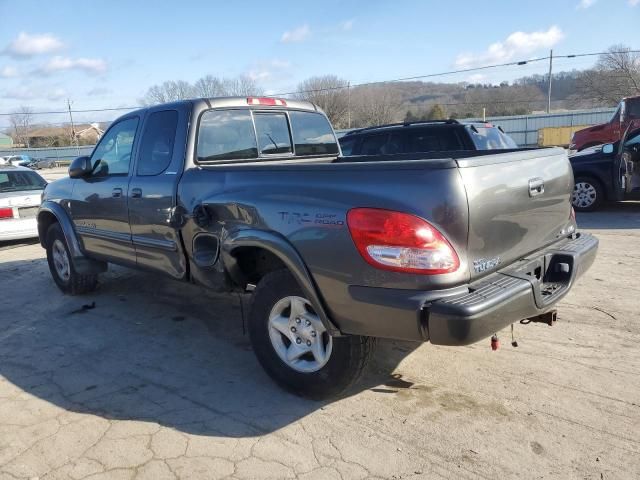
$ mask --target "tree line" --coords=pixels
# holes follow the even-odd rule
[[[403,121],[480,117],[483,113],[490,116],[529,114],[544,110],[547,100],[548,75],[532,75],[496,85],[470,82],[442,83],[416,81],[382,83],[352,87],[347,80],[336,75],[324,75],[309,78],[299,83],[292,97],[313,102],[325,111],[336,129],[353,128]],[[613,45],[605,53],[600,55],[592,69],[557,73],[552,76],[552,104],[554,109],[572,109],[615,106],[623,97],[640,95],[640,55],[624,45]],[[228,78],[206,75],[192,83],[182,80],[170,80],[150,87],[139,101],[143,106],[191,98],[229,96],[253,96],[264,95],[264,89],[253,78],[242,76]],[[11,127],[6,132],[14,138],[15,143],[28,145],[28,132],[33,128],[35,115],[31,107],[22,106],[9,117]]]

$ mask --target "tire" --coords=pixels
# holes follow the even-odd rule
[[[576,177],[572,199],[572,205],[576,212],[587,212],[594,211],[600,207],[604,200],[604,191],[599,181],[589,177],[582,177]]]
[[[67,243],[62,230],[58,223],[53,223],[47,231],[46,238],[46,249],[48,265],[52,276],[55,282],[62,292],[73,295],[78,295],[88,293],[94,291],[97,286],[97,274],[79,274],[75,269],[72,262]]]
[[[324,329],[310,302],[304,298],[302,290],[296,281],[287,270],[278,270],[265,275],[259,283],[255,291],[249,317],[249,334],[254,351],[259,361],[268,374],[283,388],[297,395],[316,400],[320,400],[337,396],[355,382],[360,376],[371,355],[374,339],[370,337],[354,336],[331,337]],[[284,358],[290,350],[294,351],[293,357],[303,350],[307,352],[288,363]],[[279,331],[273,325],[279,325]]]

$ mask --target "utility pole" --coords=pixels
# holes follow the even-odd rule
[[[351,114],[350,95],[350,80],[348,83],[347,89],[348,87],[348,127],[350,130],[351,126]]]
[[[68,110],[70,119],[71,127],[71,145],[75,144],[77,148],[77,153],[79,157],[79,146],[76,140],[75,128],[74,126],[71,107],[72,102],[68,98],[67,100]]]
[[[547,113],[550,113],[551,107],[551,99],[552,77],[552,69],[553,55],[553,51],[551,48],[550,52],[549,61],[549,67],[548,88],[548,96],[547,109]]]

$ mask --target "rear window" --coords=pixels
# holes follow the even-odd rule
[[[338,147],[335,136],[327,119],[322,115],[316,113],[291,111],[289,114],[292,126],[296,156],[305,155],[326,155],[338,154]]]
[[[34,172],[22,171],[16,171],[14,172],[0,172],[0,193],[18,191],[42,190],[46,185],[46,181],[40,176]]]
[[[510,149],[517,148],[519,147],[511,138],[496,127],[482,127],[475,126],[467,128],[475,145],[478,150]]]
[[[437,127],[435,128],[413,128],[407,131],[407,150],[409,153],[420,152],[426,152],[449,151],[460,150],[464,148],[454,128],[446,127]]]
[[[257,158],[258,152],[251,114],[249,110],[210,110],[203,114],[200,123],[197,148],[197,157],[199,161],[232,160]]]
[[[330,124],[324,115],[313,112],[289,111],[252,111],[248,109],[236,110],[210,110],[202,113],[198,134],[196,159],[202,162],[244,160],[273,156],[284,156],[337,155],[339,151],[336,139]]]
[[[292,148],[287,119],[285,113],[277,113],[258,113],[254,115],[256,131],[260,153],[264,155],[285,154],[292,154]]]
[[[356,138],[350,137],[343,137],[339,139],[339,141],[343,156],[348,156],[352,155],[353,149],[355,145],[356,141]]]

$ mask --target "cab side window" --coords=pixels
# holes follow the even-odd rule
[[[100,141],[91,157],[91,161],[93,170],[92,176],[123,175],[128,174],[136,131],[138,123],[138,117],[124,119],[111,127]]]
[[[141,176],[148,176],[157,175],[165,171],[170,164],[172,159],[176,134],[178,119],[178,112],[173,110],[153,112],[146,121],[144,131],[142,135],[140,153],[137,168],[137,174]]]

